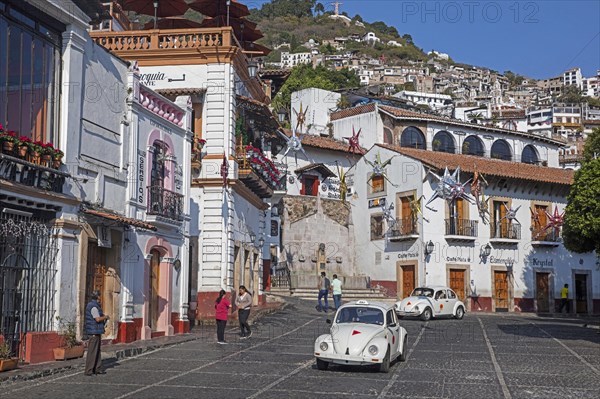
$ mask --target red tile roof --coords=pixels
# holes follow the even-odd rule
[[[452,170],[460,167],[461,171],[474,173],[476,171],[488,175],[557,184],[566,185],[571,185],[573,181],[574,171],[563,169],[546,167],[528,164],[485,158],[469,155],[453,154],[393,146],[385,144],[377,144],[377,145],[420,161],[429,166],[438,169],[442,169],[446,167]]]
[[[525,118],[526,112],[525,114],[525,110],[521,109],[504,109],[502,110],[498,110],[492,111],[492,115],[497,117],[500,118],[506,119],[513,118]]]
[[[361,106],[353,107],[354,108],[349,108],[334,112],[330,116],[330,120],[332,121],[365,113],[372,112],[375,110],[375,103],[372,103]]]
[[[130,218],[120,215],[112,213],[105,211],[96,210],[92,209],[82,209],[82,212],[86,214],[103,218],[119,222],[128,225],[145,229],[150,230],[156,231],[157,229],[156,227],[150,224],[137,219]]]
[[[348,142],[344,141],[340,141],[329,137],[325,137],[314,135],[307,134],[303,137],[302,142],[303,146],[305,146],[323,149],[337,151],[345,152],[349,152],[349,146]],[[284,133],[289,137],[293,136],[289,129],[283,129]]]

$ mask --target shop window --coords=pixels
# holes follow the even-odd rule
[[[380,240],[384,238],[384,222],[382,214],[371,215],[370,222],[370,228],[371,232],[370,234],[371,240]]]

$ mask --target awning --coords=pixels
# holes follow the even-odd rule
[[[316,171],[316,172],[320,173],[323,178],[333,177],[337,176],[333,172],[322,163],[313,163],[311,164],[310,164],[295,170],[295,173],[299,176],[307,172],[312,171]]]
[[[156,231],[158,229],[156,227],[150,224],[137,219],[130,218],[120,215],[106,211],[96,210],[92,209],[82,208],[81,212],[85,214],[105,219],[116,222],[120,224],[132,226],[148,230]]]

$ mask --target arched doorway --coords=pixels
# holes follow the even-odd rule
[[[152,331],[158,331],[158,322],[160,314],[159,304],[160,276],[160,268],[161,254],[157,249],[153,249],[149,252],[151,256],[149,274],[149,282],[148,303],[149,309],[148,320],[148,327],[150,327]]]
[[[413,126],[409,126],[402,132],[400,142],[400,146],[425,150],[426,148],[425,137],[421,130]]]

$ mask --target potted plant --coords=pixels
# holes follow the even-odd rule
[[[55,150],[53,146],[53,144],[48,142],[49,143],[46,143],[42,144],[41,156],[42,162],[44,162],[48,166],[51,162],[54,155]]]
[[[33,141],[29,143],[29,148],[30,162],[37,163],[39,163],[39,161],[43,147],[43,143],[41,141],[37,141],[33,142]]]
[[[64,152],[59,149],[54,149],[53,158],[53,167],[58,169],[60,166],[62,162],[62,158],[64,157]]]
[[[84,346],[82,342],[77,339],[76,325],[74,322],[66,321],[57,316],[57,319],[59,323],[59,335],[63,341],[63,346],[53,349],[54,356],[55,360],[65,360],[83,357],[84,351]]]
[[[0,346],[0,372],[5,371],[11,370],[16,368],[18,364],[18,358],[14,357],[11,357],[11,348],[8,342],[3,342]]]
[[[1,129],[0,134],[0,141],[2,141],[2,152],[9,154],[13,154],[14,147],[18,140],[16,132],[12,131],[5,131],[0,124]]]
[[[20,136],[17,145],[18,149],[17,153],[20,158],[25,159],[31,143],[32,142],[30,138],[25,136]]]

